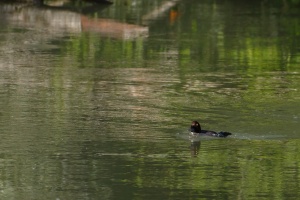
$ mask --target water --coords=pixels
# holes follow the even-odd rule
[[[300,164],[299,151],[300,144],[299,129],[299,90],[300,86],[299,73],[299,7],[238,2],[182,1],[165,2],[159,1],[128,1],[127,5],[122,1],[116,1],[114,5],[91,8],[86,3],[79,8],[68,2],[62,8],[42,7],[20,4],[0,4],[0,132],[1,136],[0,149],[0,199],[166,199],[298,199],[300,178],[298,174]],[[192,120],[199,120],[203,129],[232,132],[233,136],[223,139],[206,137],[192,143],[189,138],[187,130]]]

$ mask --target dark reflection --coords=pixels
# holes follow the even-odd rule
[[[189,134],[189,139],[191,142],[190,146],[191,156],[193,157],[197,157],[199,153],[200,149],[201,142],[200,138],[200,134],[199,133],[191,132]]]
[[[101,4],[113,4],[113,2],[108,0],[84,0],[84,2],[88,2],[94,4],[94,5]],[[45,5],[45,1],[43,0],[32,0],[33,4],[41,6],[39,5]]]
[[[84,1],[89,2],[95,4],[113,4],[113,2],[108,0],[86,0]]]
[[[197,157],[199,153],[200,149],[201,142],[199,141],[192,141],[190,146],[191,154],[193,157]]]
[[[44,0],[33,0],[33,4],[39,6],[45,5],[44,4]]]
[[[92,14],[92,15],[101,13],[104,9],[108,8],[112,3],[113,2],[105,1],[106,0],[100,1],[84,1],[79,4],[78,3],[78,2],[64,0],[60,2],[57,4],[54,2],[46,2],[42,0],[34,0],[34,1],[33,5],[38,6],[49,9],[62,10],[80,13],[81,14]]]

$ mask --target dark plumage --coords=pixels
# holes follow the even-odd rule
[[[228,132],[218,132],[218,133],[214,131],[204,130],[202,130],[200,125],[198,121],[193,121],[190,128],[190,131],[194,133],[204,134],[208,136],[219,137],[226,137],[230,135],[232,134]]]

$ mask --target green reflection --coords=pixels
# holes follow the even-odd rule
[[[74,33],[26,24],[26,20],[17,24],[6,15],[1,16],[5,25],[0,27],[0,101],[1,148],[0,170],[1,199],[100,199],[192,199],[287,199],[299,196],[299,105],[299,9],[295,6],[282,11],[282,0],[261,4],[256,1],[248,3],[199,1],[183,1],[157,16],[150,18],[151,11],[160,7],[163,1],[119,1],[102,12],[90,13],[85,20],[95,23],[132,24],[150,29],[147,37],[125,38],[118,35],[105,35],[91,29]],[[234,133],[234,137],[223,140],[203,140],[197,154],[191,151],[189,141],[175,137],[176,133],[184,132],[190,121],[198,118],[206,129],[227,130]],[[87,17],[77,10],[76,17]],[[297,1],[284,1],[291,5]],[[16,16],[23,10],[20,6]]]

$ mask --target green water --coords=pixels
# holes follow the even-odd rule
[[[117,1],[112,6],[90,8],[87,4],[65,3],[62,9],[54,8],[50,1],[47,7],[34,7],[22,4],[0,4],[0,199],[51,199],[55,200],[76,199],[120,199],[124,200],[141,199],[279,199],[300,199],[300,179],[299,93],[300,85],[300,10],[298,4],[281,5],[279,1],[273,4],[257,1],[250,3],[239,1],[186,1],[171,2],[155,1]],[[199,120],[203,129],[233,132],[232,136],[225,139],[204,138],[198,143],[190,143],[187,130],[192,120]],[[125,23],[128,28],[126,33],[119,33]],[[103,29],[103,24],[114,24],[109,28]],[[136,36],[138,30],[143,30],[143,34]],[[85,20],[92,24],[89,28]]]

